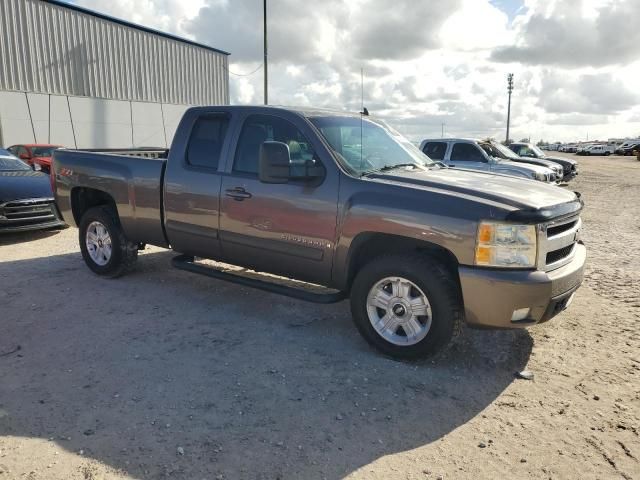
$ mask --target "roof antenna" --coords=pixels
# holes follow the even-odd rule
[[[364,107],[364,89],[363,72],[363,68],[361,68],[361,109],[362,109],[360,113],[365,116],[369,116],[369,112],[367,108]]]

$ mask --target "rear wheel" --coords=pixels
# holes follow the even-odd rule
[[[138,244],[129,241],[125,236],[115,212],[107,206],[100,206],[89,209],[83,216],[79,226],[79,242],[83,258],[88,267],[96,274],[111,278],[118,277],[133,268],[137,259],[138,249]]]
[[[462,318],[462,305],[456,284],[451,275],[441,263],[429,256],[417,255],[392,255],[378,258],[363,267],[355,278],[351,292],[351,308],[354,321],[359,331],[370,344],[382,352],[396,358],[411,359],[427,357],[443,349],[459,334]]]

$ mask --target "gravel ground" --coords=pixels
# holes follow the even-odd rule
[[[581,174],[569,187],[581,192],[586,202],[584,236],[590,257],[586,279],[569,310],[549,323],[526,331],[465,331],[462,341],[436,362],[402,363],[386,359],[368,348],[352,326],[347,303],[320,307],[171,269],[172,252],[150,247],[141,256],[137,271],[114,282],[96,277],[84,266],[77,245],[77,229],[0,237],[0,479],[260,479],[371,478],[375,479],[498,478],[640,478],[640,223],[640,162],[630,157],[580,158]],[[516,379],[513,373],[527,368],[535,374],[533,381]]]

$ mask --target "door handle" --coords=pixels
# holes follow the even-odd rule
[[[241,187],[234,187],[236,188],[226,190],[226,196],[230,197],[237,201],[241,201],[252,197],[252,195],[243,188]]]

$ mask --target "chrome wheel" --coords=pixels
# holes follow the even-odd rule
[[[395,345],[404,346],[414,345],[424,339],[430,330],[432,322],[432,312],[430,304],[426,295],[416,284],[404,278],[398,277],[386,277],[378,282],[371,288],[367,297],[367,312],[369,320],[377,333],[387,341]]]
[[[108,231],[104,225],[97,221],[92,221],[87,228],[85,239],[88,253],[91,258],[97,265],[102,266],[106,265],[110,260],[112,253],[112,247],[111,238]]]

